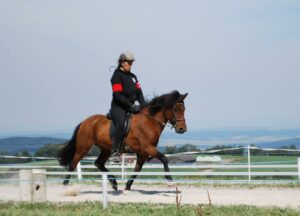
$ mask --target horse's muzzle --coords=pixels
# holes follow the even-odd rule
[[[176,128],[176,133],[181,134],[185,133],[187,130],[186,128],[178,128],[177,130]]]

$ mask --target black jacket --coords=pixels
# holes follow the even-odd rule
[[[111,79],[111,81],[113,93],[112,105],[117,105],[127,110],[133,105],[135,101],[138,101],[141,106],[145,106],[145,102],[141,87],[137,79],[136,75],[130,72],[124,72],[119,69],[116,69]]]

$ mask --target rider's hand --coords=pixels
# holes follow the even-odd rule
[[[141,108],[140,105],[133,104],[130,109],[131,109],[132,113],[136,114],[140,112]]]

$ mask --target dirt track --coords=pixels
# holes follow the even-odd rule
[[[213,205],[232,205],[239,204],[259,206],[267,206],[290,207],[300,209],[300,188],[256,188],[252,189],[242,188],[207,187],[183,186],[178,186],[179,193],[178,196],[182,197],[181,204],[208,204],[209,202],[208,194]],[[176,203],[176,195],[177,195],[175,186],[151,186],[133,185],[132,191],[127,191],[123,190],[123,186],[117,193],[110,188],[108,193],[110,202],[136,202],[159,203]],[[102,201],[102,193],[101,186],[89,185],[66,186],[58,185],[47,185],[47,200],[53,202],[59,202],[98,201]],[[6,201],[10,200],[19,201],[19,187],[10,185],[0,185],[0,200]]]

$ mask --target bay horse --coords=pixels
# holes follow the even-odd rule
[[[184,101],[188,93],[182,95],[176,90],[169,93],[154,97],[138,114],[132,114],[130,129],[128,135],[124,140],[132,152],[138,154],[134,171],[138,173],[149,156],[156,158],[162,162],[164,167],[164,172],[169,172],[168,161],[165,155],[158,151],[156,147],[157,147],[160,136],[167,123],[171,124],[175,129],[176,133],[183,133],[187,131],[187,128],[184,115],[185,110]],[[94,145],[100,148],[100,154],[94,164],[101,172],[108,172],[105,166],[105,162],[109,159],[111,153],[112,141],[109,134],[111,121],[104,115],[93,115],[81,122],[75,129],[72,137],[68,143],[61,150],[58,156],[58,159],[61,166],[68,167],[68,171],[74,171],[78,163],[88,152],[90,148]],[[108,178],[112,185],[113,189],[117,191],[117,182],[114,175],[109,175]],[[127,181],[125,190],[130,190],[136,176],[134,175]],[[68,184],[71,175],[67,175],[64,181],[64,185]],[[173,179],[169,174],[164,177],[171,182]]]

